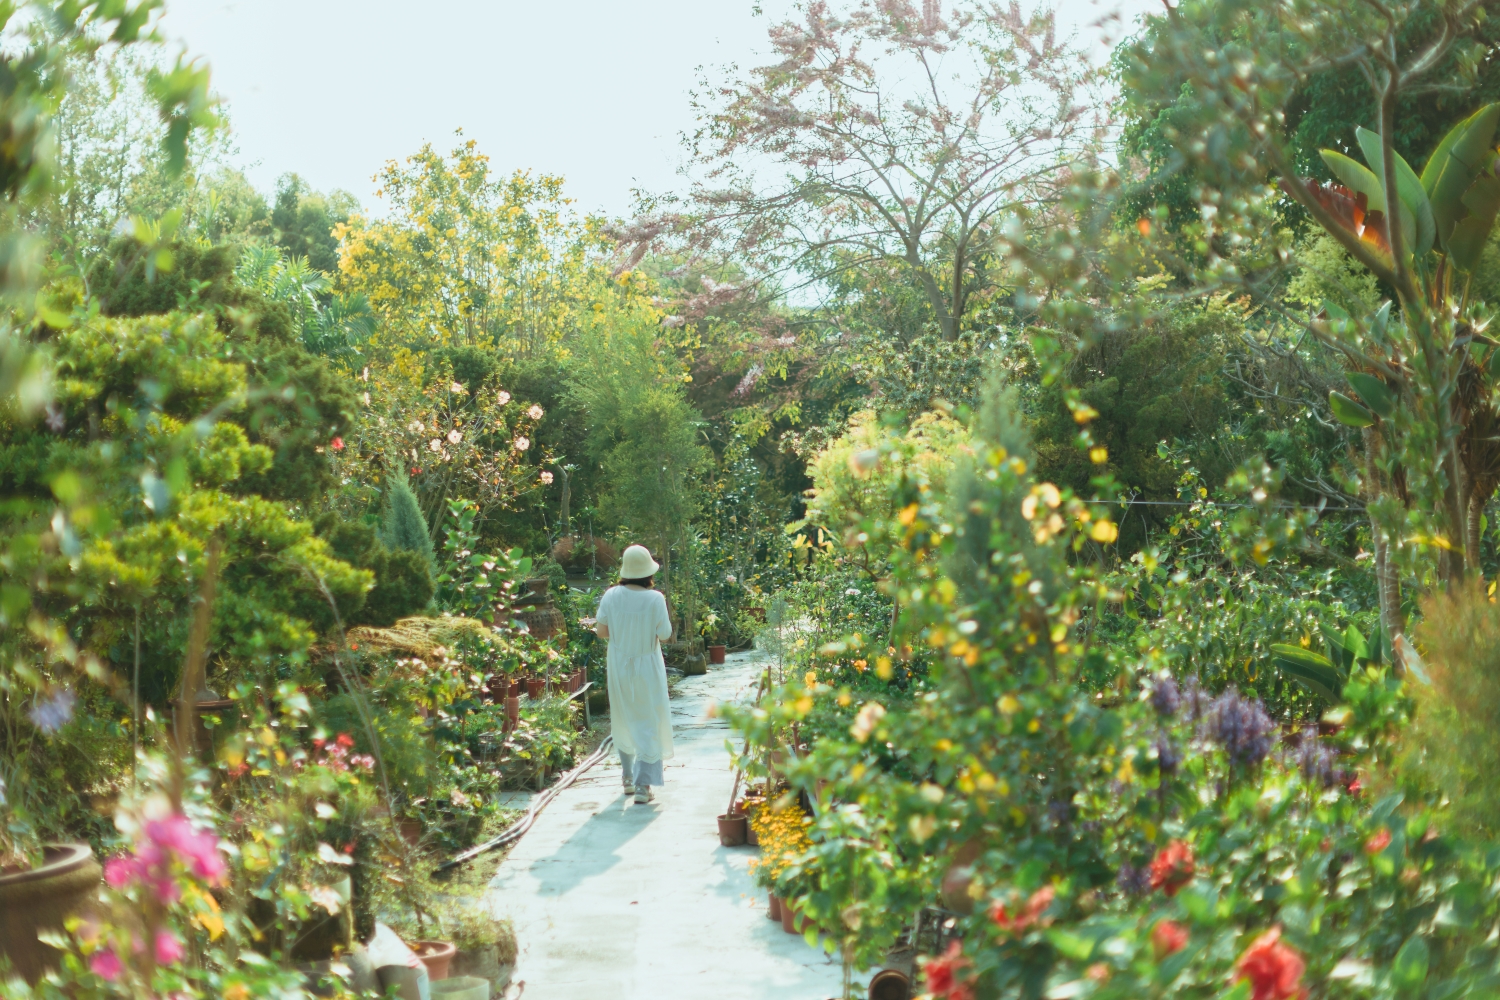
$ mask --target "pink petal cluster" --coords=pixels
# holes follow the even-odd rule
[[[105,880],[112,888],[121,889],[135,882],[149,886],[158,900],[165,905],[174,904],[181,896],[180,871],[184,870],[210,884],[218,883],[227,869],[219,851],[217,837],[210,832],[195,832],[185,816],[174,815],[165,819],[148,821],[144,826],[133,853],[118,856],[105,863]]]

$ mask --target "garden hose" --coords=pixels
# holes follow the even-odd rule
[[[605,758],[612,748],[612,736],[605,738],[598,748],[587,758],[561,777],[557,782],[542,793],[530,805],[523,816],[497,836],[490,840],[467,849],[434,868],[434,875],[447,871],[466,863],[488,852],[514,843],[529,830],[542,810],[559,794],[590,768]]]

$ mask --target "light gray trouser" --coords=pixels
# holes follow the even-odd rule
[[[636,785],[659,786],[664,785],[663,762],[639,762],[631,755],[621,751],[619,755],[623,773],[623,782]]]

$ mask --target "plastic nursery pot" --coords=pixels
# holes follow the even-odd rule
[[[720,665],[725,663],[726,652],[727,646],[720,644],[716,644],[707,646],[710,664]]]
[[[427,969],[430,981],[444,980],[448,977],[449,967],[456,952],[456,947],[453,943],[444,941],[418,941],[409,943],[412,950],[420,957]]]
[[[0,869],[0,956],[9,957],[14,971],[33,984],[41,977],[46,968],[56,964],[57,952],[37,939],[38,930],[61,930],[66,918],[84,909],[101,884],[102,871],[87,843],[44,845],[42,865],[24,870]]]
[[[722,846],[729,847],[740,846],[746,843],[748,831],[748,824],[747,817],[742,814],[723,814],[717,817],[719,837]]]
[[[519,698],[522,692],[522,682],[520,678],[512,678],[509,682],[507,693],[507,697]]]
[[[506,730],[514,730],[518,724],[520,700],[518,696],[511,695],[505,698]]]
[[[544,696],[546,688],[546,679],[538,677],[536,678],[527,678],[526,683],[527,695],[529,699],[536,700]]]
[[[781,919],[782,910],[780,900],[774,894],[768,892],[768,919],[779,922]]]

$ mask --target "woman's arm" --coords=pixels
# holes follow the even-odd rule
[[[596,622],[594,630],[595,634],[601,638],[608,639],[609,637],[609,629],[606,623],[602,622]]]

